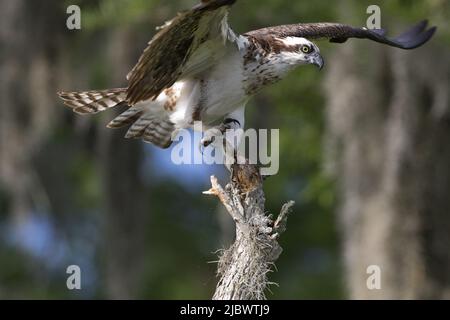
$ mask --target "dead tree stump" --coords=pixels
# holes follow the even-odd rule
[[[211,178],[212,188],[204,194],[217,196],[228,212],[236,223],[236,238],[234,244],[228,249],[221,252],[217,273],[219,280],[213,300],[262,300],[266,299],[265,293],[270,283],[267,276],[283,250],[278,243],[278,238],[286,229],[287,218],[294,204],[293,200],[285,204],[275,222],[272,215],[268,215],[265,210],[265,195],[263,189],[263,181],[258,166],[249,164],[243,165],[236,164],[232,166],[231,181],[224,189],[215,177]]]

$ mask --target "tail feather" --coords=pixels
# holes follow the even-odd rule
[[[151,143],[162,148],[168,148],[172,143],[172,134],[175,129],[174,125],[167,116],[144,109],[141,107],[131,107],[110,122],[106,127],[116,129],[131,125],[126,135],[126,138],[142,139],[146,142]],[[79,92],[59,92],[58,94],[64,102],[64,104],[72,108],[74,112],[81,114],[94,114],[121,105],[127,106],[126,97],[126,89],[112,89],[108,90]]]
[[[172,142],[172,135],[175,129],[173,123],[168,120],[154,119],[148,127],[146,128],[142,138],[145,142],[153,144],[162,148],[167,148],[171,146]]]
[[[58,92],[59,97],[63,100],[64,104],[73,109],[74,112],[81,114],[94,114],[108,109],[116,106],[126,104],[126,88],[121,88],[117,89],[113,89],[97,91],[75,92]]]
[[[140,138],[144,135],[145,131],[151,124],[154,119],[154,116],[150,114],[146,114],[148,115],[144,115],[137,120],[129,129],[125,137],[126,138]]]
[[[135,108],[130,108],[118,116],[110,122],[107,126],[108,128],[113,129],[119,129],[132,124],[136,121],[142,116],[143,112],[144,111],[138,110]]]
[[[175,128],[172,122],[167,118],[161,118],[150,113],[142,115],[142,117],[140,113],[138,119],[130,128],[127,133],[125,137],[128,138],[135,139],[142,138],[145,142],[150,143],[162,148],[168,148],[172,143],[172,133],[174,132]]]

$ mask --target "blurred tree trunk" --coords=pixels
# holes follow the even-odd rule
[[[450,108],[449,104],[450,68],[448,57],[435,41],[418,50],[408,52],[355,41],[338,48],[331,60],[326,87],[328,101],[327,118],[328,122],[327,147],[329,164],[337,179],[340,201],[339,215],[343,240],[343,251],[350,297],[358,299],[375,299],[450,298],[450,199],[449,195],[450,185]],[[369,276],[366,272],[369,265],[378,265],[381,269],[381,290],[368,290],[366,283]]]
[[[103,210],[105,214],[104,262],[106,293],[107,297],[113,299],[130,299],[138,297],[142,278],[144,258],[149,256],[149,252],[145,252],[145,238],[148,219],[151,214],[147,199],[145,195],[146,189],[143,184],[141,175],[143,158],[142,142],[125,140],[123,130],[116,131],[107,129],[105,125],[121,110],[115,110],[105,114],[99,126],[99,163],[104,197],[103,202]],[[134,46],[129,29],[124,28],[120,29],[111,29],[109,43],[110,47],[104,50],[110,53],[110,65],[114,67],[108,80],[112,87],[119,87],[124,85],[126,75],[131,68]]]
[[[32,208],[32,198],[42,191],[36,183],[36,175],[31,160],[35,152],[39,149],[54,116],[53,108],[55,99],[52,87],[56,80],[52,75],[52,62],[56,64],[54,49],[60,38],[60,29],[53,27],[60,23],[57,11],[59,1],[46,1],[42,3],[21,0],[13,1],[2,0],[0,4],[0,11],[2,15],[0,22],[0,53],[1,57],[0,88],[1,105],[0,112],[0,181],[7,186],[12,200],[11,206],[12,218],[17,221],[22,221]]]
[[[106,294],[109,299],[130,299],[139,297],[140,281],[142,277],[144,259],[145,251],[146,235],[145,230],[150,213],[145,196],[145,188],[141,180],[140,174],[142,157],[141,144],[137,141],[123,141],[123,135],[118,132],[113,133],[109,132],[101,132],[99,164],[102,168],[102,184],[104,197],[103,201],[105,237],[103,245]]]

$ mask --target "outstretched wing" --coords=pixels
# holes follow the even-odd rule
[[[436,31],[436,27],[427,29],[428,22],[424,20],[406,31],[396,38],[390,38],[386,37],[386,30],[382,29],[376,29],[358,28],[347,25],[332,23],[322,23],[300,24],[287,25],[265,28],[249,32],[245,35],[257,37],[271,36],[280,37],[290,37],[288,36],[303,37],[309,39],[328,39],[332,42],[337,43],[343,43],[352,38],[367,39],[395,47],[405,49],[413,49],[418,47],[429,41]]]
[[[128,76],[129,86],[127,92],[127,103],[134,104],[143,100],[156,99],[163,90],[173,85],[184,72],[200,72],[207,69],[213,61],[212,56],[217,52],[221,52],[228,36],[228,28],[227,17],[230,6],[237,0],[202,0],[202,2],[190,10],[180,13],[163,27],[153,38],[135,66]],[[201,54],[196,54],[200,47],[206,47]],[[201,45],[209,42],[206,46]]]

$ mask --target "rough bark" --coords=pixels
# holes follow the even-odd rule
[[[282,249],[277,240],[281,234],[285,231],[287,219],[294,202],[290,202],[284,205],[278,217],[274,222],[272,216],[268,215],[264,209],[265,199],[263,188],[263,180],[260,175],[258,167],[253,165],[233,165],[232,170],[231,182],[224,188],[220,185],[215,177],[211,177],[212,189],[204,193],[217,196],[233,219],[236,225],[236,238],[234,244],[228,249],[221,252],[218,268],[218,275],[220,279],[213,297],[214,300],[265,300],[265,292],[269,284],[267,275],[270,271],[281,253]]]
[[[331,60],[340,62],[331,65],[331,70],[327,76],[328,160],[337,179],[341,204],[338,213],[341,225],[346,274],[350,297],[358,299],[371,299],[450,298],[450,233],[450,199],[448,192],[450,185],[450,146],[447,141],[450,134],[450,98],[448,90],[450,86],[450,64],[444,50],[429,45],[416,51],[409,52],[373,47],[369,53],[366,45],[352,42],[340,49]],[[366,284],[368,276],[366,268],[374,264],[381,268],[381,290],[369,290]]]

